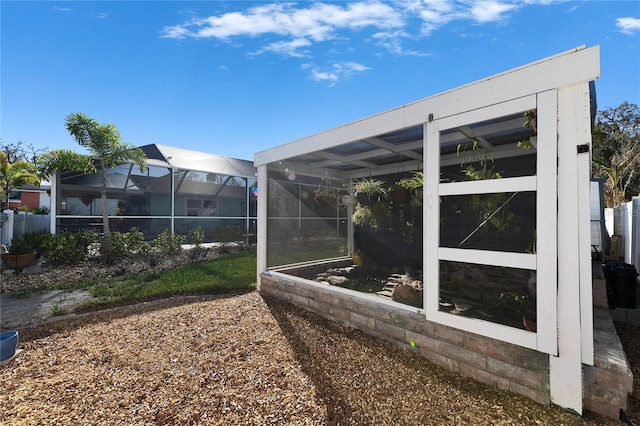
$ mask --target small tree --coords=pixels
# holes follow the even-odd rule
[[[29,162],[35,164],[36,162],[36,158],[42,153],[46,152],[47,148],[37,148],[33,146],[33,144],[20,141],[13,143],[6,143],[0,140],[0,150],[6,154],[9,162],[14,163],[20,161]]]
[[[597,116],[592,134],[593,148],[593,159],[592,172],[594,176],[606,178],[605,187],[605,197],[607,206],[612,207],[629,200],[640,192],[640,110],[637,105],[623,102],[620,106],[599,111]]]
[[[9,205],[10,191],[25,184],[40,185],[40,180],[37,174],[36,166],[34,164],[24,161],[10,162],[6,153],[0,150],[0,182],[5,210]]]
[[[101,247],[102,259],[104,263],[110,263],[113,249],[108,217],[107,200],[106,170],[127,163],[132,163],[138,166],[142,172],[146,169],[146,156],[141,149],[131,144],[122,142],[119,130],[112,124],[102,124],[82,113],[72,113],[66,117],[65,122],[68,131],[78,144],[90,151],[88,156],[65,150],[59,150],[42,156],[38,159],[39,169],[43,176],[52,176],[56,170],[72,170],[85,172],[96,172],[100,174],[101,182],[101,197],[103,232]]]

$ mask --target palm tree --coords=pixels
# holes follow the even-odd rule
[[[2,190],[2,194],[4,199],[4,207],[9,208],[9,199],[11,190],[26,184],[39,185],[40,182],[35,165],[25,161],[17,161],[10,164],[8,156],[4,152],[0,152],[0,186]]]
[[[103,234],[101,248],[102,262],[109,263],[111,259],[112,243],[108,217],[107,202],[106,170],[127,163],[138,165],[141,171],[146,170],[146,155],[141,149],[131,144],[122,142],[119,130],[112,124],[102,124],[82,113],[72,113],[67,116],[65,120],[67,130],[79,145],[89,150],[89,155],[85,156],[66,150],[58,150],[39,157],[39,169],[42,175],[51,176],[57,170],[72,170],[85,172],[98,172],[100,175]]]

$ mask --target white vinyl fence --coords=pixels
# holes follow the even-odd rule
[[[15,214],[13,210],[5,210],[2,218],[6,220],[1,223],[0,230],[0,240],[1,244],[7,246],[11,244],[12,240],[17,239],[26,234],[37,232],[50,232],[50,215],[40,215],[29,213],[22,213]]]
[[[605,219],[607,231],[611,236],[615,235],[622,236],[622,250],[621,257],[623,257],[625,263],[632,264],[640,271],[640,196],[635,196],[631,201],[615,207],[605,209]]]

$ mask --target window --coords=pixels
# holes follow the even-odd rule
[[[202,199],[188,198],[186,201],[186,206],[187,216],[215,216],[217,212],[217,200]]]

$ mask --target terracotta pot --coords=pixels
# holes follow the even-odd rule
[[[528,317],[523,316],[523,324],[524,326],[528,331],[537,332],[537,322],[533,320],[526,318]]]
[[[33,252],[34,253],[20,254],[2,254],[3,266],[4,269],[12,269],[18,272],[22,271],[25,268],[32,265],[36,259],[37,253]]]

